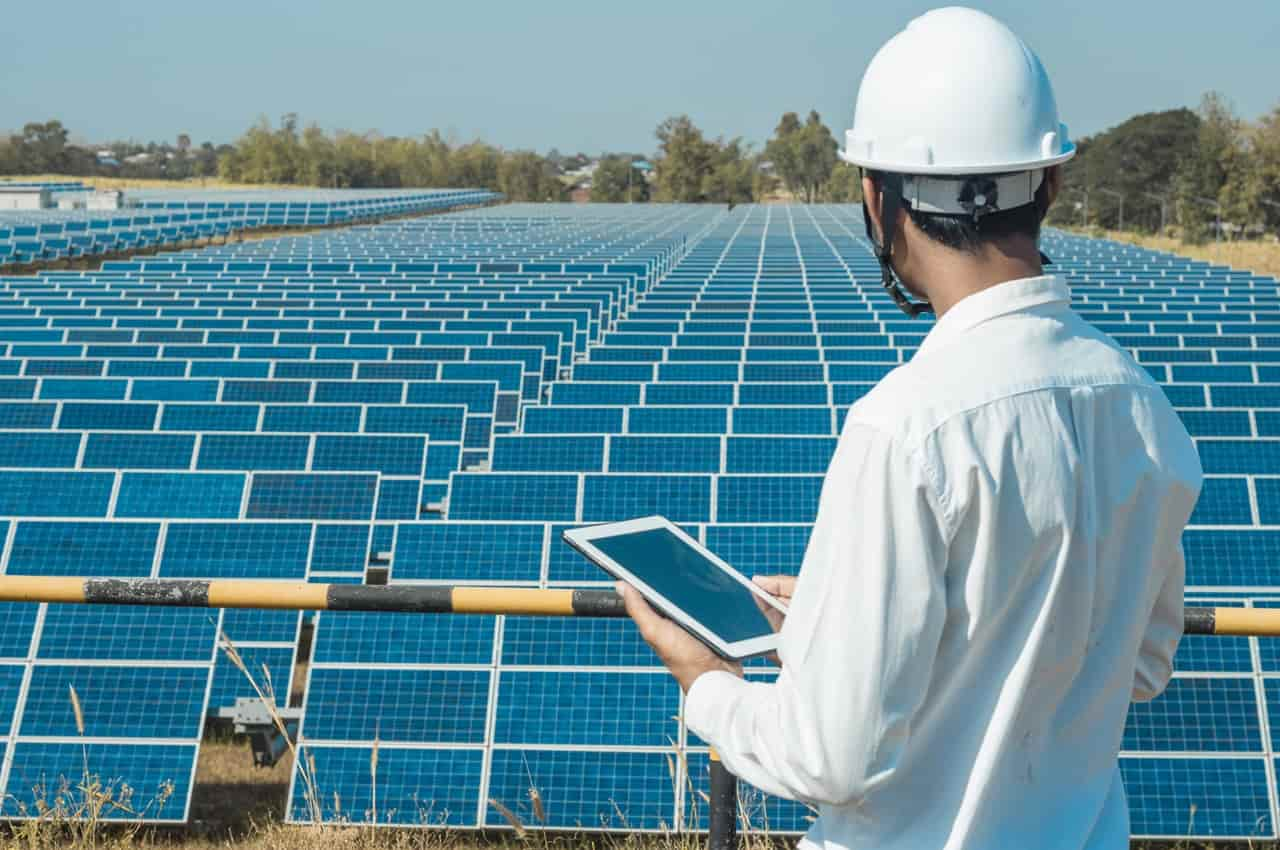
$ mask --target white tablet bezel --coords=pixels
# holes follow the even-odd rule
[[[775,651],[778,644],[778,633],[728,643],[695,620],[692,616],[593,545],[596,539],[656,529],[666,529],[763,601],[784,615],[788,609],[665,517],[649,516],[629,520],[568,529],[563,532],[563,538],[580,553],[612,575],[635,587],[654,607],[692,632],[726,658],[738,660]]]

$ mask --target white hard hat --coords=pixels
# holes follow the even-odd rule
[[[854,120],[840,158],[852,164],[879,171],[921,175],[996,174],[1040,169],[1069,160],[1075,152],[1065,125],[1059,122],[1055,98],[1046,72],[1035,53],[1003,23],[982,12],[961,6],[933,10],[913,20],[878,51],[864,74],[857,96]]]

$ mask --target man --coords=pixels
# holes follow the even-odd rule
[[[1117,759],[1128,703],[1155,697],[1165,687],[1182,627],[1183,563],[1180,538],[1200,489],[1201,472],[1194,446],[1161,391],[1129,356],[1072,312],[1066,282],[1043,273],[1037,242],[1040,223],[1061,184],[1059,165],[1074,153],[1039,59],[1012,32],[986,14],[952,7],[923,15],[880,49],[864,76],[843,158],[864,169],[865,211],[890,294],[911,315],[929,309],[939,318],[917,353],[851,408],[827,474],[818,514],[780,636],[781,671],[775,683],[752,682],[649,607],[633,589],[621,588],[633,619],[685,690],[687,725],[713,746],[732,773],[768,792],[816,804],[821,811],[805,842],[830,848],[1127,848],[1128,812]],[[791,580],[761,579],[766,588],[788,597]]]

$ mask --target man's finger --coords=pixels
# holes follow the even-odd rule
[[[776,596],[780,583],[776,576],[771,576],[757,575],[752,577],[752,582],[766,592]]]
[[[661,619],[639,592],[624,582],[618,582],[617,586],[623,598],[625,608],[628,614],[636,624],[642,637],[649,643],[655,633],[656,626],[661,623]]]

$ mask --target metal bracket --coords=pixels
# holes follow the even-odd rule
[[[238,697],[234,706],[222,707],[217,710],[217,717],[232,720],[235,732],[249,737],[255,767],[270,767],[275,765],[288,749],[291,743],[296,743],[301,714],[301,708],[279,708],[269,709],[261,699],[254,697]],[[283,736],[272,712],[281,719],[289,738]]]

